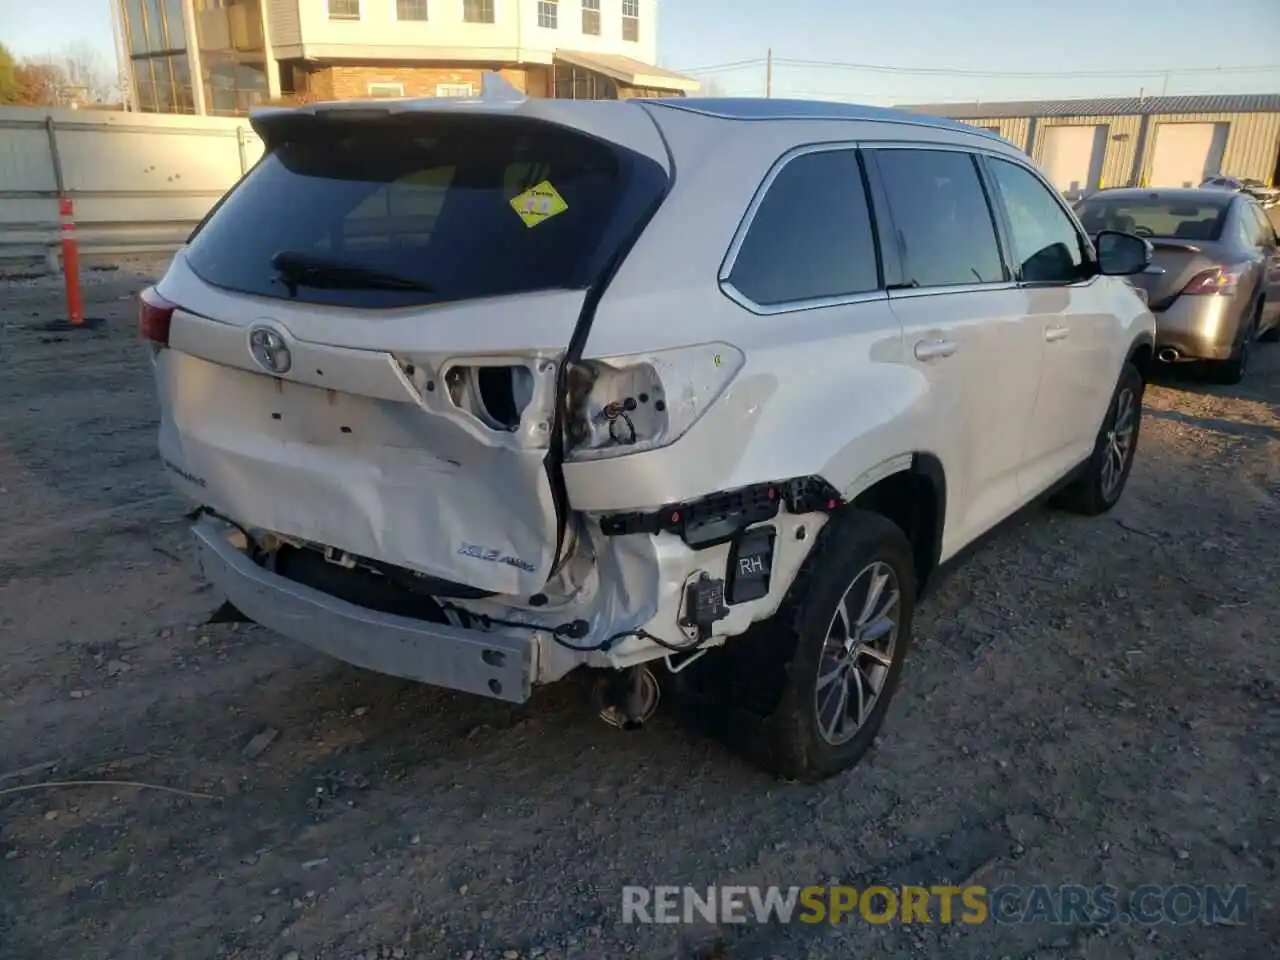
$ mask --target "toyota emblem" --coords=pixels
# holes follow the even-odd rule
[[[270,327],[259,326],[251,329],[249,336],[250,351],[255,361],[267,372],[279,375],[287,372],[291,365],[291,353],[281,334]]]

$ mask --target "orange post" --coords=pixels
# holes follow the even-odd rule
[[[84,323],[84,314],[79,272],[78,247],[74,217],[74,204],[72,198],[61,196],[59,203],[61,247],[69,323],[73,327],[81,327]]]

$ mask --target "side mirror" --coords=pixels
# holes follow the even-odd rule
[[[1133,234],[1111,230],[1103,230],[1096,235],[1095,242],[1097,253],[1099,272],[1104,275],[1119,276],[1129,276],[1143,272],[1151,263],[1154,255],[1154,248],[1146,239]]]

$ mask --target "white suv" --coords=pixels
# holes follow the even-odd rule
[[[853,765],[876,734],[904,663],[916,598],[940,565],[1017,509],[1048,492],[1084,514],[1115,504],[1133,461],[1155,323],[1125,276],[1147,268],[1151,247],[1139,237],[1104,232],[1095,245],[1026,157],[1000,138],[946,120],[861,106],[748,99],[605,102],[528,99],[492,80],[477,99],[342,102],[255,114],[266,156],[217,206],[140,304],[140,332],[151,344],[162,413],[159,453],[175,484],[203,509],[194,530],[203,569],[238,615],[368,669],[514,702],[581,666],[606,671],[605,713],[621,724],[642,721],[658,702],[659,678],[678,677],[682,697],[772,770],[796,778],[822,778]]]

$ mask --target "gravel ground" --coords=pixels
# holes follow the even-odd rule
[[[620,733],[592,718],[575,683],[541,692],[519,709],[354,670],[258,628],[204,625],[216,602],[194,568],[178,501],[169,494],[154,455],[155,403],[129,300],[151,264],[91,275],[88,310],[108,323],[94,334],[49,335],[32,326],[59,313],[58,285],[37,279],[0,287],[0,957],[464,958],[840,958],[869,955],[969,958],[1251,958],[1278,956],[1280,596],[1280,346],[1260,345],[1249,380],[1235,389],[1178,381],[1150,388],[1139,458],[1123,503],[1108,517],[1084,520],[1040,509],[989,543],[918,612],[916,644],[882,739],[856,772],[817,787],[777,783],[662,716],[641,733]],[[1248,884],[1249,922],[1219,927],[889,926],[696,928],[621,924],[622,885],[830,882],[942,884]],[[83,780],[134,781],[192,792],[186,795],[127,785],[41,786]]]

